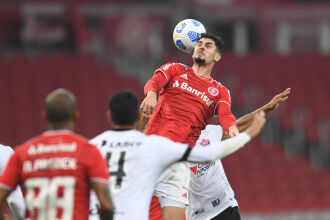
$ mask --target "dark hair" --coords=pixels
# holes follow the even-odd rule
[[[209,33],[202,33],[199,38],[198,40],[203,39],[201,38],[206,38],[210,39],[214,41],[217,49],[220,54],[222,54],[223,50],[225,45],[224,42],[220,36],[215,34]]]
[[[133,125],[136,121],[138,117],[139,111],[139,104],[137,96],[133,93],[134,92],[124,90],[120,90],[113,95],[112,96],[109,100],[109,109],[112,116],[112,118],[113,122],[117,125]]]
[[[60,88],[53,91],[47,95],[45,102],[45,108],[46,116],[48,121],[55,125],[57,124],[59,125],[73,119],[76,109],[76,99],[74,95],[69,91],[65,89]]]

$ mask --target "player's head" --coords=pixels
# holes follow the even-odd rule
[[[108,115],[109,119],[114,125],[121,126],[133,126],[137,120],[139,116],[139,104],[137,96],[133,93],[134,92],[124,90],[120,90],[113,95],[112,96],[109,101],[109,110]]]
[[[45,100],[45,110],[43,114],[49,125],[49,128],[53,130],[62,129],[68,129],[73,130],[75,122],[78,117],[78,113],[76,109],[76,99],[74,95],[69,91],[65,89],[60,88],[53,91],[48,94]]]
[[[214,34],[206,33],[202,33],[198,40],[197,40],[193,55],[192,57],[193,57],[194,62],[200,65],[206,65],[218,62],[221,58],[222,50],[223,52],[224,43],[220,36]]]

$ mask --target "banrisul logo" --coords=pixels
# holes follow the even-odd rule
[[[178,80],[174,80],[176,81],[173,84],[173,88],[176,87],[180,88],[181,89],[185,90],[199,97],[209,106],[213,103],[213,100],[212,100],[203,92],[197,90],[189,86],[188,83],[182,82],[181,84]]]

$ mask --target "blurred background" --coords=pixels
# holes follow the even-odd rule
[[[46,127],[40,116],[47,93],[59,87],[67,88],[77,96],[81,117],[77,126],[77,132],[89,138],[109,128],[106,118],[107,101],[111,94],[119,89],[131,89],[143,100],[143,84],[153,75],[153,71],[164,63],[173,61],[192,65],[191,55],[180,52],[175,48],[172,38],[173,29],[178,22],[187,18],[193,18],[203,23],[207,31],[220,34],[226,43],[226,49],[221,61],[216,67],[213,73],[214,78],[230,89],[233,103],[232,110],[237,118],[256,109],[271,100],[274,95],[291,86],[292,92],[288,101],[277,110],[269,114],[268,122],[261,136],[236,154],[223,160],[224,166],[239,203],[243,219],[274,219],[315,220],[330,219],[330,126],[330,0],[142,0],[138,1],[130,0],[37,0],[33,1],[13,0],[0,0],[0,142],[13,147],[42,132]]]

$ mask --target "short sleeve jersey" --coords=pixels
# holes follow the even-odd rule
[[[40,136],[33,139],[16,148],[14,153],[11,157],[0,179],[0,187],[10,190],[14,189],[20,183],[27,206],[26,219],[57,219],[61,220],[82,219],[88,219],[88,214],[90,185],[90,181],[99,181],[107,183],[109,176],[107,172],[106,164],[97,148],[89,143],[83,138],[68,131],[58,131],[54,132],[46,132]]]
[[[158,103],[154,112],[150,118],[148,125],[146,129],[146,134],[155,134],[169,138],[177,142],[186,143],[190,146],[194,146],[200,134],[201,130],[203,130],[213,115],[216,114],[217,106],[222,102],[231,105],[231,101],[229,91],[220,83],[210,78],[205,78],[196,74],[192,68],[180,63],[167,63],[155,71],[155,74],[162,73],[166,78],[168,82],[160,92]]]

